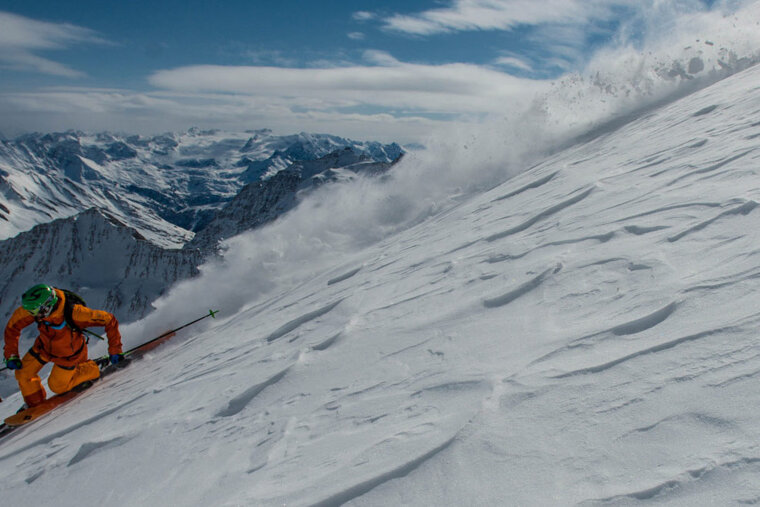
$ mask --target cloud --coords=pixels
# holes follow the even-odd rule
[[[363,59],[369,63],[381,66],[398,66],[403,64],[401,62],[386,51],[378,50],[366,50],[363,54]]]
[[[450,7],[433,9],[410,15],[396,14],[384,19],[384,27],[390,30],[416,35],[428,35],[460,31],[485,30],[510,30],[519,25],[535,25],[549,23],[585,22],[591,15],[606,16],[611,10],[605,5],[612,2],[605,2],[582,0],[543,0],[539,2],[532,0],[454,0]]]
[[[502,65],[543,77],[556,77],[564,72],[581,70],[586,65],[600,45],[619,46],[630,43],[640,43],[645,39],[669,33],[679,20],[696,14],[714,12],[731,13],[750,3],[749,0],[638,0],[518,0],[446,0],[446,6],[412,13],[398,13],[376,19],[386,31],[421,37],[475,31],[519,31],[521,43],[511,49],[507,56],[518,60],[496,60],[495,65]]]
[[[365,20],[380,19],[385,30],[421,36],[455,32],[496,30],[509,31],[521,26],[577,25],[593,31],[594,24],[634,17],[646,18],[651,22],[654,15],[659,17],[659,22],[667,22],[685,14],[713,9],[734,10],[753,2],[749,0],[602,0],[447,0],[448,6],[409,14],[395,14],[382,18],[373,14]]]
[[[268,127],[283,135],[299,131],[328,132],[346,137],[405,142],[417,140],[437,125],[451,122],[408,112],[393,114],[376,109],[368,110],[356,110],[344,109],[314,97],[295,98],[271,96],[267,97],[210,93],[177,93],[168,91],[138,92],[127,90],[81,88],[56,88],[36,91],[0,93],[0,132],[11,136],[30,131],[59,131],[71,129],[91,131],[110,131],[153,134],[169,131],[184,130],[193,125],[234,130]],[[344,101],[345,106],[354,105]]]
[[[471,64],[422,65],[400,62],[387,53],[369,50],[364,56],[375,65],[328,68],[290,68],[255,66],[230,66],[208,65],[190,66],[156,72],[149,79],[151,84],[166,91],[189,93],[242,94],[266,100],[287,98],[292,104],[307,100],[312,108],[320,110],[369,106],[407,110],[422,114],[488,114],[511,102],[529,99],[543,82],[519,78],[488,68]]]
[[[358,11],[352,14],[352,16],[354,20],[359,21],[369,21],[377,18],[377,15],[371,12],[367,11]]]
[[[636,4],[628,0],[543,0],[539,2],[532,0],[450,0],[449,6],[408,14],[395,14],[381,20],[382,26],[386,31],[422,37],[471,31],[512,31],[520,29],[521,43],[511,50],[509,55],[512,59],[499,59],[494,64],[544,77],[556,77],[559,73],[581,68],[591,52],[590,39],[604,31],[604,27],[620,18],[622,11],[637,9]],[[641,0],[643,4],[663,0]],[[699,0],[678,0],[684,2]]]
[[[363,40],[367,37],[366,36],[363,32],[351,32],[347,34],[347,37],[353,40]]]
[[[533,72],[534,70],[533,66],[528,62],[520,58],[513,56],[503,56],[498,58],[493,62],[495,65],[504,66],[510,67],[529,72]]]
[[[296,64],[297,60],[295,58],[287,56],[283,51],[275,50],[247,50],[243,56],[250,60],[253,64],[260,65],[268,64],[282,66],[290,66]]]
[[[54,23],[39,21],[7,12],[0,11],[0,65],[18,70],[35,72],[67,77],[81,77],[82,73],[63,64],[35,54],[40,51],[65,49],[75,44],[92,43],[102,44],[107,42],[103,39],[93,30],[66,23]]]

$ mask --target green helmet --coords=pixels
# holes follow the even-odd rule
[[[22,296],[22,307],[34,316],[44,317],[49,314],[58,302],[58,297],[53,287],[45,284],[38,284],[26,291]]]

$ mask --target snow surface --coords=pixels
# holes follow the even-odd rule
[[[229,240],[223,261],[204,266],[201,278],[181,284],[160,302],[156,315],[124,329],[125,341],[132,345],[217,306],[223,311],[218,321],[188,330],[121,373],[108,378],[64,408],[0,441],[0,496],[5,504],[141,506],[152,505],[627,505],[645,502],[666,505],[760,504],[760,346],[758,339],[760,152],[760,67],[754,67],[697,92],[612,124],[570,146],[526,167],[532,147],[519,154],[509,150],[525,139],[496,135],[447,144],[404,160],[384,182],[361,180],[321,189],[274,225]],[[18,395],[4,400],[1,415],[9,415],[21,401]]]

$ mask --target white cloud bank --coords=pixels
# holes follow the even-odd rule
[[[61,50],[76,44],[87,43],[95,43],[102,44],[106,42],[93,30],[66,23],[54,23],[35,20],[11,13],[0,11],[0,66],[10,67],[15,70],[35,72],[72,78],[81,77],[82,73],[70,67],[50,59],[38,55],[36,52],[50,50]]]
[[[291,104],[316,110],[373,106],[406,111],[419,114],[476,114],[489,113],[499,109],[507,102],[523,101],[545,83],[518,78],[502,72],[471,64],[424,65],[399,62],[385,52],[370,52],[367,56],[375,65],[330,68],[289,68],[273,67],[200,65],[160,71],[150,77],[151,84],[168,92],[242,94],[254,97],[288,97]]]
[[[382,112],[344,112],[327,109],[308,109],[308,101],[295,102],[289,98],[252,96],[236,94],[153,92],[137,92],[130,90],[107,90],[80,88],[59,88],[26,92],[0,93],[0,132],[10,137],[29,131],[59,131],[71,129],[90,131],[111,131],[148,134],[184,130],[192,125],[233,130],[267,127],[282,135],[299,131],[322,132],[360,139],[407,142],[415,141],[442,122],[412,114],[397,116]]]

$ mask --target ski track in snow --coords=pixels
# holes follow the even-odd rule
[[[216,327],[195,337],[172,341],[63,410],[0,441],[0,495],[11,504],[21,502],[30,483],[40,504],[53,504],[67,484],[89,481],[110,486],[106,494],[82,492],[78,502],[152,506],[169,495],[177,505],[567,505],[652,504],[693,505],[757,503],[760,498],[760,389],[760,350],[757,296],[760,268],[757,225],[760,175],[756,133],[760,111],[759,67],[571,146],[487,192],[460,199],[427,220],[358,251],[331,259],[303,279],[285,281],[281,291],[217,322]]]

